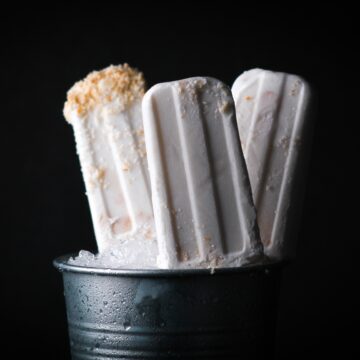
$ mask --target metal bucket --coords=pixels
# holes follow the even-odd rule
[[[281,264],[275,264],[216,270],[213,274],[208,270],[113,270],[67,265],[68,255],[55,260],[54,264],[63,274],[72,359],[222,359],[271,359],[273,355],[278,291],[281,273]]]

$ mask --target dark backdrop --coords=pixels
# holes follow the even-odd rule
[[[145,10],[138,1],[126,6],[119,2],[117,9],[105,6],[80,11],[72,8],[64,9],[58,4],[53,11],[16,11],[1,14],[1,127],[2,161],[1,170],[3,207],[1,309],[1,339],[5,341],[1,351],[17,353],[11,358],[24,358],[32,353],[38,359],[68,359],[69,355],[61,277],[50,264],[56,256],[82,249],[95,249],[95,241],[71,128],[63,119],[62,110],[66,92],[74,83],[92,70],[125,62],[142,70],[149,84],[200,75],[217,77],[230,85],[242,71],[256,67],[296,73],[306,78],[318,91],[319,105],[297,259],[285,269],[280,301],[278,329],[278,359],[299,359],[307,355],[337,354],[345,357],[355,354],[355,341],[358,333],[355,317],[358,300],[356,293],[356,264],[358,245],[356,237],[345,236],[345,229],[352,226],[341,221],[345,211],[340,203],[346,178],[349,177],[341,150],[345,133],[350,136],[349,124],[344,117],[343,109],[348,107],[346,91],[340,85],[342,74],[349,74],[349,68],[340,69],[339,62],[345,51],[344,26],[351,25],[352,18],[337,7],[329,5],[319,10],[303,7],[299,2],[280,7],[256,5],[244,7],[240,1],[236,7],[227,2],[191,4],[155,5]]]

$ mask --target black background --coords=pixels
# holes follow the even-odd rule
[[[159,82],[200,75],[217,77],[230,85],[242,71],[255,67],[296,73],[306,78],[318,92],[319,104],[297,259],[285,269],[281,293],[278,329],[278,359],[333,355],[349,358],[356,353],[357,323],[356,315],[358,307],[356,265],[359,248],[357,237],[346,235],[346,230],[354,225],[344,221],[347,209],[340,202],[345,193],[351,197],[351,189],[344,189],[345,181],[349,176],[341,149],[351,149],[343,140],[350,139],[351,128],[342,111],[350,106],[346,89],[340,85],[341,77],[348,77],[353,71],[346,67],[340,68],[340,59],[346,52],[346,40],[353,23],[352,16],[329,4],[318,10],[303,7],[298,1],[282,7],[256,5],[244,7],[241,2],[232,4],[228,2],[189,4],[170,3],[144,8],[137,2],[125,6],[120,2],[116,8],[101,6],[81,10],[55,5],[54,10],[15,11],[1,14],[1,128],[3,200],[1,274],[1,340],[5,341],[1,351],[20,359],[32,354],[36,359],[68,359],[69,355],[61,277],[52,266],[53,257],[82,249],[95,250],[95,241],[71,128],[63,119],[62,110],[67,90],[90,71],[125,62],[142,70],[150,86]]]

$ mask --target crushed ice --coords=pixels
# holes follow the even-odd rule
[[[141,268],[146,269],[150,269],[155,268],[148,265],[150,264],[143,264],[140,266],[139,261],[135,261],[135,259],[128,257],[119,249],[110,249],[97,254],[94,254],[85,250],[81,250],[77,256],[69,258],[68,264],[73,265],[87,267],[91,267],[109,269],[137,269]]]

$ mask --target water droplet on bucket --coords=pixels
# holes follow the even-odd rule
[[[126,320],[123,324],[123,326],[126,331],[130,329],[131,328],[131,324],[130,320]]]

